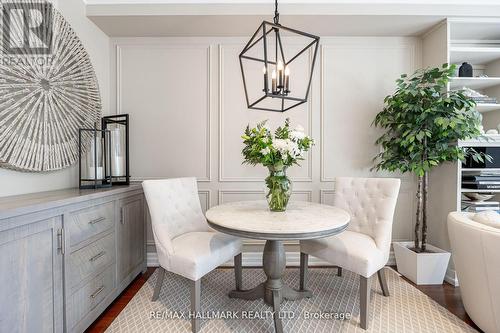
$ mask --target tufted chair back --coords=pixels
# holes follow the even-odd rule
[[[152,228],[159,257],[159,259],[167,259],[169,255],[173,253],[171,240],[177,236],[190,232],[210,230],[202,211],[198,195],[197,183],[195,178],[179,178],[175,179],[153,180],[147,180],[142,183],[149,210],[151,216]],[[168,269],[169,264],[160,262],[163,266]]]
[[[334,206],[341,208],[349,212],[351,219],[348,228],[348,230],[368,235],[373,238],[377,246],[387,257],[389,256],[392,232],[393,217],[397,200],[400,184],[400,179],[382,178],[361,178],[337,177],[335,185]]]

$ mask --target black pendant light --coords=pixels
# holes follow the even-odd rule
[[[279,22],[278,1],[275,0],[275,14],[273,23],[264,20],[239,55],[240,64],[247,105],[249,109],[283,112],[307,102],[309,94],[320,38],[314,35],[283,26]],[[299,77],[299,71],[292,73],[291,68],[295,65],[300,66],[305,77]],[[306,85],[302,84],[302,89],[297,89],[299,80],[304,80]],[[285,45],[282,37],[286,37],[290,45]],[[300,63],[298,59],[305,59],[308,64]],[[306,65],[306,72],[303,71]]]

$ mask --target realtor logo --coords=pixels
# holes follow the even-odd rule
[[[5,3],[2,5],[3,27],[3,48],[5,53],[13,55],[46,55],[51,54],[52,50],[53,26],[53,17],[52,4],[46,1],[38,2],[19,2]]]

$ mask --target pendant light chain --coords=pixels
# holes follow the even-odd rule
[[[278,4],[278,0],[275,0],[275,9],[274,18],[273,20],[275,24],[279,25],[279,19]]]

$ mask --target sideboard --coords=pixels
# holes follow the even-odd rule
[[[0,327],[3,332],[82,332],[98,317],[141,271],[146,271],[146,207],[141,184],[94,190],[69,189],[0,198]]]

